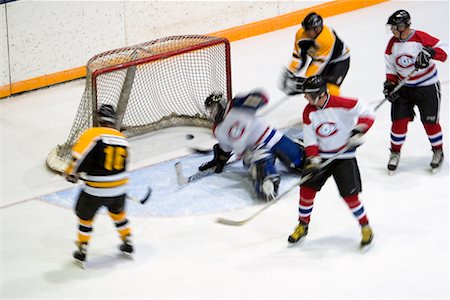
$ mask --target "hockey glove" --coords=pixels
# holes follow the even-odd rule
[[[231,152],[226,152],[224,151],[220,148],[219,144],[215,144],[213,148],[214,156],[214,158],[210,161],[203,164],[199,167],[199,170],[202,171],[215,167],[215,172],[217,173],[221,173],[226,163],[232,155]]]
[[[303,85],[306,79],[307,78],[299,77],[295,76],[292,72],[287,69],[285,69],[282,76],[281,85],[281,90],[283,90],[286,94],[291,96],[303,93]]]
[[[78,182],[79,176],[75,174],[67,174],[66,173],[65,178],[68,182],[74,183],[74,184]]]
[[[313,156],[306,159],[305,164],[302,175],[302,177],[308,176],[309,175],[314,176],[320,173],[321,171],[320,165],[322,161],[322,159],[321,158],[317,156]]]
[[[386,80],[384,83],[383,93],[385,97],[389,102],[393,102],[397,100],[399,97],[398,91],[394,93],[392,93],[396,86],[396,84],[390,81]]]
[[[359,129],[358,128],[354,128],[351,132],[350,136],[348,140],[347,145],[351,148],[356,148],[362,145],[364,141],[364,135],[366,134]]]
[[[416,59],[415,64],[416,69],[423,69],[428,67],[430,63],[430,59],[432,59],[433,58],[435,54],[435,50],[433,48],[429,47],[424,47],[421,52],[417,55]]]

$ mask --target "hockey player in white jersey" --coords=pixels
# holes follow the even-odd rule
[[[347,98],[329,95],[326,82],[322,76],[318,75],[310,77],[305,81],[303,91],[309,104],[305,108],[303,113],[305,153],[306,157],[303,176],[310,174],[314,176],[301,185],[298,212],[298,219],[299,223],[295,230],[288,238],[289,243],[295,243],[308,234],[308,228],[316,194],[322,187],[330,176],[334,178],[341,196],[361,226],[362,233],[361,246],[365,246],[371,243],[373,235],[363,204],[359,200],[358,195],[362,189],[360,174],[355,155],[355,150],[362,141],[362,137],[373,124],[375,115],[373,110],[364,105],[356,99]],[[320,164],[325,160],[334,156],[338,152],[348,146],[348,150],[337,157],[325,169],[320,169]]]
[[[413,121],[415,116],[414,107],[417,106],[420,113],[420,118],[428,138],[433,154],[430,164],[432,172],[440,167],[444,159],[443,148],[443,135],[439,120],[441,97],[441,90],[437,68],[434,61],[446,61],[448,54],[448,44],[422,31],[411,29],[411,18],[408,12],[404,10],[398,10],[389,17],[387,23],[393,34],[385,50],[386,80],[384,84],[383,92],[388,100],[392,102],[391,111],[391,152],[387,168],[391,173],[396,170],[399,163],[401,149],[406,139],[409,122]],[[396,87],[399,81],[408,78],[405,84],[395,93],[391,93]]]
[[[233,153],[240,159],[243,159],[244,164],[248,169],[252,179],[254,188],[258,196],[269,201],[277,196],[280,180],[280,176],[275,167],[275,161],[277,157],[288,169],[300,172],[303,166],[303,147],[298,143],[270,125],[264,120],[256,115],[257,110],[269,103],[267,97],[262,91],[254,91],[246,95],[238,95],[229,102],[221,93],[212,93],[205,101],[205,106],[214,122],[213,132],[219,143],[213,146],[214,158],[210,161],[203,164],[199,167],[200,172],[214,167],[216,173],[220,173]]]

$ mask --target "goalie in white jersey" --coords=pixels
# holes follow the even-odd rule
[[[340,194],[361,226],[362,232],[361,247],[371,243],[373,235],[363,204],[359,200],[358,195],[362,189],[360,174],[355,155],[355,148],[361,144],[363,136],[372,125],[374,121],[374,111],[366,106],[356,99],[347,98],[329,95],[326,82],[321,75],[309,77],[305,82],[303,91],[309,103],[305,108],[303,113],[304,131],[304,138],[306,158],[303,176],[310,174],[314,176],[305,182],[300,189],[299,211],[298,218],[299,223],[295,230],[288,238],[289,243],[295,243],[308,234],[308,228],[316,194],[322,187],[330,176],[334,178]],[[322,161],[333,157],[334,159],[325,169],[319,169]],[[341,150],[345,148],[349,149],[337,157],[334,156]]]
[[[200,171],[215,167],[215,172],[220,173],[233,153],[240,159],[242,158],[252,177],[254,189],[259,197],[264,198],[268,201],[272,200],[277,196],[280,180],[280,176],[275,167],[275,159],[278,158],[289,170],[301,171],[303,166],[303,147],[298,143],[270,125],[264,120],[256,115],[256,111],[268,103],[268,98],[263,92],[255,91],[248,94],[234,97],[229,103],[221,93],[213,93],[205,100],[205,106],[214,121],[213,133],[219,142],[213,147],[214,153],[214,159],[198,167]]]

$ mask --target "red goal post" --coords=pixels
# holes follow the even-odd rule
[[[117,116],[116,127],[128,137],[136,136],[160,129],[175,126],[198,126],[209,127],[212,123],[204,107],[204,101],[211,92],[221,92],[230,100],[232,95],[231,82],[230,44],[227,39],[200,35],[184,35],[167,37],[136,45],[109,51],[99,54],[90,59],[87,64],[86,86],[68,137],[65,143],[52,149],[47,157],[47,165],[54,171],[63,172],[71,156],[71,148],[83,131],[92,126],[99,126],[95,112],[102,104],[111,104],[116,108]]]

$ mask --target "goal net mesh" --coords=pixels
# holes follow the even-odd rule
[[[55,171],[63,172],[70,159],[72,147],[83,131],[93,126],[98,126],[96,111],[102,104],[111,104],[116,108],[117,116],[116,128],[129,137],[143,134],[160,129],[175,126],[198,126],[209,127],[212,123],[204,107],[205,98],[213,92],[222,92],[229,100],[231,96],[230,46],[228,40],[210,36],[187,35],[167,37],[137,45],[109,51],[96,55],[87,62],[86,86],[68,137],[65,143],[54,148],[47,157],[47,165]]]

